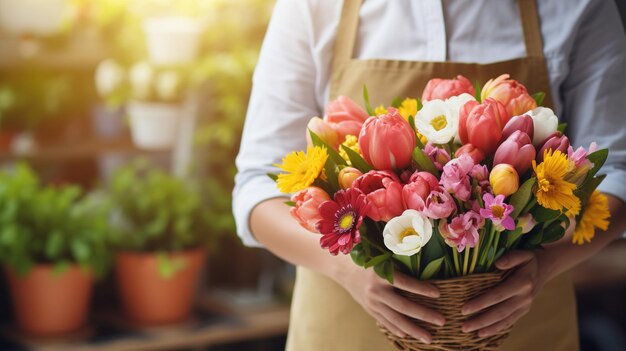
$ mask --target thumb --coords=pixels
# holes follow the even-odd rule
[[[495,264],[498,269],[503,270],[507,270],[531,261],[534,257],[534,252],[527,250],[519,250],[510,252],[498,260]]]

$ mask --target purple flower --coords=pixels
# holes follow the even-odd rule
[[[512,230],[515,228],[515,224],[510,214],[515,208],[511,205],[504,203],[505,195],[498,195],[495,197],[489,193],[483,194],[484,208],[480,210],[480,214],[483,218],[491,220],[496,226],[496,230],[501,231],[505,229]]]
[[[451,159],[450,155],[445,149],[434,146],[432,142],[428,142],[424,147],[424,151],[434,164],[437,169],[441,171],[446,163],[448,163]]]

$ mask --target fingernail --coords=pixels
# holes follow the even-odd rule
[[[471,326],[470,327],[463,325],[462,328],[462,332],[464,333],[468,333],[472,331]]]
[[[471,309],[467,307],[463,307],[461,311],[462,315],[467,315],[471,314]]]
[[[441,327],[442,326],[444,326],[446,320],[444,319],[446,318],[439,318],[441,319],[437,319],[436,324]]]

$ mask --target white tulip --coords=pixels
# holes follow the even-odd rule
[[[176,98],[179,92],[181,83],[181,79],[178,73],[171,71],[166,71],[159,74],[156,79],[155,86],[156,92],[159,98],[163,100],[172,100]]]
[[[472,101],[476,101],[475,97],[467,93],[463,93],[463,94],[456,96],[451,97],[445,100],[446,103],[451,110],[454,119],[459,121],[460,110],[467,102]],[[457,123],[457,131],[455,135],[455,142],[461,144],[460,138],[458,134],[458,121]]]
[[[432,224],[426,215],[414,210],[405,210],[403,214],[390,220],[385,226],[383,230],[383,237],[385,246],[391,250],[394,254],[406,256],[411,256],[419,252],[428,242],[432,236]]]
[[[526,113],[533,119],[534,130],[533,145],[536,147],[540,146],[542,142],[546,140],[550,135],[557,131],[558,127],[558,118],[550,108],[538,107]]]
[[[425,103],[415,118],[415,124],[418,131],[430,141],[436,144],[445,144],[454,139],[458,132],[458,113],[455,114],[447,103],[443,100],[435,99]]]
[[[96,89],[101,97],[106,97],[121,87],[125,79],[126,73],[123,67],[114,60],[108,59],[101,62],[96,69],[95,76]]]
[[[147,62],[139,62],[132,66],[130,73],[130,80],[132,88],[133,97],[140,99],[145,99],[149,98],[151,91],[151,86],[153,82],[154,76],[154,71],[151,65]]]

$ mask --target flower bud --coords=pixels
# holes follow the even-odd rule
[[[478,164],[484,160],[485,156],[482,150],[481,150],[477,148],[472,144],[468,143],[459,148],[456,152],[455,155],[457,158],[465,154],[469,155],[471,157],[475,164]]]
[[[512,134],[516,131],[521,131],[528,135],[532,141],[534,134],[534,126],[532,118],[526,114],[525,115],[515,116],[510,119],[505,126],[502,132],[502,140],[506,140]]]
[[[524,174],[530,167],[532,162],[535,158],[536,151],[531,142],[531,138],[525,133],[519,130],[517,130],[512,134],[500,145],[496,151],[493,164],[496,165],[504,163],[512,165],[519,174]]]
[[[357,169],[352,167],[344,167],[340,172],[338,176],[338,182],[342,189],[347,189],[352,187],[352,183],[359,177],[364,174],[363,173]]]
[[[494,193],[494,194],[499,195],[503,195],[508,196],[514,193],[518,190],[519,186],[519,179],[518,174],[514,167],[508,164],[502,163],[495,166],[490,173],[489,180]]]
[[[309,130],[316,134],[317,136],[332,148],[337,149],[339,142],[339,137],[337,132],[327,123],[319,117],[313,117],[307,125],[306,136],[308,146],[313,146]]]
[[[399,113],[397,109],[393,108],[389,108],[389,113],[375,117],[371,117],[364,123],[359,135],[358,141],[363,156],[367,163],[379,170],[393,170],[405,168],[411,164],[412,160],[412,152],[416,145],[416,134],[408,123]]]
[[[539,163],[543,161],[544,154],[546,150],[552,149],[554,151],[558,150],[566,154],[570,145],[568,137],[563,134],[559,132],[555,132],[544,141],[537,156],[537,159]]]

